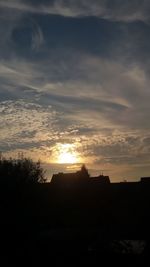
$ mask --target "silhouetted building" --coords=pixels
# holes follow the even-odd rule
[[[100,175],[96,177],[91,177],[91,181],[96,184],[102,184],[107,185],[105,184],[110,184],[110,180],[109,176]]]
[[[150,183],[150,177],[141,177],[141,182],[144,183]]]
[[[109,176],[100,175],[96,177],[90,177],[90,176],[85,166],[86,165],[82,165],[81,170],[78,171],[74,173],[62,173],[54,174],[52,177],[51,183],[54,185],[65,187],[69,187],[73,185],[78,185],[91,184],[91,183],[96,185],[101,184],[105,184],[105,185],[110,183],[110,181]]]

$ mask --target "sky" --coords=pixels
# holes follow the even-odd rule
[[[15,157],[21,152],[35,160],[41,159],[43,165],[47,172],[48,180],[53,173],[78,171],[82,163],[85,163],[91,175],[97,175],[103,173],[110,176],[112,182],[125,180],[129,181],[138,180],[143,176],[150,176],[150,122],[149,118],[150,110],[150,74],[150,0],[27,0],[0,0],[0,32],[1,36],[0,49],[0,151],[7,157]]]

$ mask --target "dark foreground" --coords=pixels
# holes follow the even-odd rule
[[[0,266],[38,266],[104,266],[108,264],[119,266],[150,266],[150,189],[148,185],[141,185],[140,183],[130,184],[117,184],[99,188],[85,186],[68,189],[56,188],[49,185],[37,185],[32,187],[22,188],[1,188],[1,237],[0,239],[1,247]]]

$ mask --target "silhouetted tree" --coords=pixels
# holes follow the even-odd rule
[[[13,159],[11,158],[7,159],[2,157],[1,159],[0,157],[0,182],[6,184],[22,185],[23,184],[34,184],[40,182],[45,182],[45,173],[41,165],[40,161],[35,162],[34,163],[32,159],[23,157],[20,159]]]

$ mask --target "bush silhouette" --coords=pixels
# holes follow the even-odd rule
[[[38,183],[45,182],[45,173],[41,165],[40,161],[35,162],[34,163],[32,159],[28,158],[23,158],[23,157],[20,159],[16,159],[8,158],[10,159],[2,158],[0,160],[0,182],[4,184],[8,184],[10,185],[15,184],[13,185],[33,184]]]

